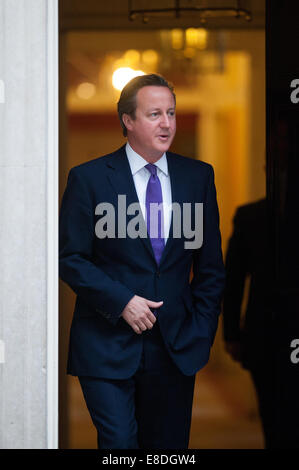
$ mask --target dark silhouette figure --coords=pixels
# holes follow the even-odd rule
[[[226,284],[223,305],[223,330],[226,349],[233,359],[240,362],[242,366],[250,372],[257,394],[260,415],[263,428],[266,448],[273,448],[273,396],[274,392],[273,383],[273,363],[271,343],[272,330],[269,276],[266,198],[261,200],[239,207],[234,215],[234,229],[228,245],[225,263],[226,269]],[[244,320],[241,315],[243,298],[245,293],[245,281],[247,276],[251,277],[247,304],[245,310]]]

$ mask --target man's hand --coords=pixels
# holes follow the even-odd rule
[[[157,302],[151,301],[142,297],[135,295],[128,303],[123,311],[121,315],[137,334],[140,334],[147,329],[151,329],[156,321],[155,315],[151,312],[150,307],[155,309],[160,308],[164,301]]]

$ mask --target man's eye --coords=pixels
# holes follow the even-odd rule
[[[151,116],[155,117],[159,114],[157,112],[153,112],[152,114],[151,112]]]
[[[173,117],[174,115],[175,117],[175,112],[174,111],[170,111],[168,114]]]

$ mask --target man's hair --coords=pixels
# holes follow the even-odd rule
[[[126,138],[127,134],[127,129],[123,122],[122,118],[123,114],[127,114],[134,120],[136,116],[135,115],[137,104],[136,96],[138,91],[142,88],[146,86],[156,86],[167,87],[171,92],[176,103],[176,97],[174,91],[173,85],[170,83],[160,75],[156,74],[149,74],[138,76],[129,81],[123,89],[121,93],[120,98],[117,105],[118,114],[123,132],[123,134]]]

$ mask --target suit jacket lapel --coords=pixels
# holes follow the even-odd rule
[[[115,191],[119,195],[126,195],[126,203],[127,207],[133,203],[139,203],[139,202],[133,178],[128,160],[125,149],[125,146],[123,146],[115,153],[114,157],[107,162],[107,166],[109,169],[108,178]],[[140,238],[140,239],[151,256],[155,259],[151,243],[149,237],[145,238]],[[146,225],[144,219],[142,218],[143,227],[146,232]],[[127,216],[127,220],[133,217],[135,216]]]
[[[168,169],[170,178],[171,186],[172,199],[172,203],[176,202],[181,205],[185,199],[185,193],[186,189],[183,183],[184,179],[183,172],[183,166],[179,160],[167,152],[167,157]],[[173,236],[173,213],[172,211],[171,221],[168,238],[161,258],[160,265],[162,265],[164,261],[166,261],[167,257],[173,248],[175,248],[176,239]]]

